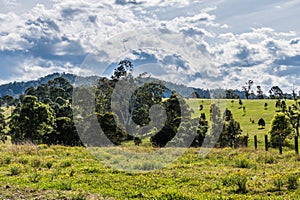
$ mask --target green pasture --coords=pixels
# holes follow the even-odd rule
[[[243,131],[243,135],[249,135],[249,143],[253,148],[254,135],[257,135],[259,144],[258,145],[262,147],[264,146],[264,135],[268,133],[271,123],[272,119],[276,113],[277,109],[275,106],[276,100],[268,100],[270,99],[262,100],[242,100],[243,104],[246,108],[245,116],[242,108],[240,108],[239,101],[238,99],[234,99],[232,104],[230,99],[228,100],[220,100],[222,104],[226,105],[226,106],[232,113],[235,120],[239,122]],[[199,117],[201,113],[205,113],[207,118],[209,117],[209,112],[210,106],[212,102],[217,103],[217,100],[201,99],[188,99],[186,100],[190,107],[194,110],[193,117]],[[266,123],[265,129],[259,129],[258,122],[260,118],[264,119]],[[293,104],[295,102],[292,100],[286,100],[287,107]],[[203,104],[203,110],[199,112],[199,105]],[[264,104],[267,103],[268,105],[266,110]],[[253,124],[251,120],[255,120]]]
[[[182,156],[172,163],[161,169],[156,170],[155,160],[134,161],[133,165],[145,170],[155,170],[150,172],[133,173],[116,170],[105,165],[90,155],[84,147],[68,147],[24,144],[19,146],[11,145],[0,145],[0,199],[300,199],[300,187],[298,189],[300,161],[293,151],[286,150],[283,155],[279,155],[275,149],[265,153],[263,150],[256,151],[249,149],[213,149],[206,157],[200,157],[198,148],[191,148]],[[107,148],[98,150],[103,159],[112,161],[121,159],[118,154],[106,155]],[[146,152],[154,149],[142,147],[131,147],[123,150],[126,151]]]

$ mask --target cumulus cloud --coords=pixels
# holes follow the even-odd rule
[[[281,0],[277,0],[267,5],[263,5],[258,3],[247,11],[247,5],[251,2],[246,0],[245,5],[237,4],[237,8],[233,10],[234,16],[230,16],[224,10],[237,0],[214,1],[178,0],[171,1],[155,0],[150,1],[138,0],[118,0],[100,1],[94,0],[40,1],[36,0],[27,11],[20,14],[15,11],[5,12],[0,10],[0,54],[2,58],[1,65],[7,72],[0,74],[0,79],[4,80],[34,78],[56,71],[79,69],[84,60],[91,65],[89,70],[87,65],[82,72],[100,73],[99,66],[107,67],[118,59],[126,57],[132,60],[139,65],[145,65],[149,62],[148,68],[144,68],[158,76],[157,70],[165,77],[183,82],[191,86],[222,87],[235,87],[240,89],[242,84],[248,79],[252,79],[259,84],[268,86],[284,81],[288,84],[299,83],[299,74],[297,68],[300,64],[300,48],[299,35],[296,31],[289,29],[282,31],[276,31],[281,21],[277,20],[273,27],[262,25],[269,10],[278,9],[282,12],[289,8],[295,13],[293,6],[297,5],[297,1],[282,4]],[[161,30],[161,35],[150,36],[138,30]],[[2,0],[0,5],[20,6],[23,2]],[[261,20],[257,17],[251,19],[258,21],[250,24],[253,28],[249,26],[249,19],[255,11],[260,14]],[[182,34],[185,39],[171,38],[174,32]],[[159,70],[150,63],[155,63],[165,67]],[[233,23],[239,24],[244,30],[234,28]],[[255,28],[253,24],[261,24]],[[85,59],[88,54],[90,61]],[[96,59],[95,55],[102,55]],[[247,25],[243,26],[244,19]],[[169,35],[167,39],[163,37]]]

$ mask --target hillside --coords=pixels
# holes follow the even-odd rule
[[[19,82],[13,82],[6,84],[0,85],[0,97],[2,97],[6,95],[10,95],[14,97],[18,97],[20,94],[24,94],[25,90],[30,87],[35,87],[35,88],[42,84],[46,84],[49,80],[52,80],[58,77],[62,77],[68,80],[71,84],[75,84],[75,80],[78,84],[78,82],[88,84],[93,84],[97,81],[96,80],[100,78],[99,76],[91,76],[85,77],[67,73],[53,73],[40,78],[36,80],[25,81]],[[191,93],[196,92],[201,98],[205,98],[208,99],[212,96],[210,94],[213,90],[204,89],[198,88],[187,87],[183,85],[180,85],[169,82],[164,82],[167,87],[170,89],[167,93],[166,91],[165,97],[169,97],[171,90],[175,90],[183,96],[186,97],[196,97]],[[233,90],[234,94],[242,99],[245,98],[244,92],[236,90]],[[226,91],[222,90],[223,96],[225,96],[225,92]],[[151,77],[151,81],[157,80],[152,78]]]

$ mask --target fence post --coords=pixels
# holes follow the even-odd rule
[[[257,150],[257,136],[255,134],[254,139],[255,150]]]
[[[268,151],[269,144],[268,143],[268,135],[265,135],[265,150]]]
[[[282,154],[282,140],[281,136],[278,137],[279,149],[279,153]]]
[[[298,136],[295,136],[294,140],[295,138],[295,151],[297,155],[299,155],[299,151],[298,142]]]

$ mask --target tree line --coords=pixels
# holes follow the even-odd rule
[[[123,60],[116,67],[111,78],[101,78],[97,80],[95,95],[96,115],[99,123],[106,136],[113,144],[119,145],[124,142],[133,140],[136,145],[140,144],[143,138],[149,137],[153,146],[162,147],[167,146],[201,146],[205,137],[209,137],[212,142],[216,136],[208,133],[209,128],[222,130],[220,137],[216,145],[220,147],[244,145],[247,141],[247,138],[241,136],[242,131],[238,122],[234,120],[232,113],[227,109],[223,114],[216,104],[211,105],[211,111],[208,117],[203,113],[197,118],[191,118],[192,111],[182,97],[174,91],[172,91],[169,98],[164,99],[164,94],[168,89],[159,81],[144,81],[150,78],[146,74],[142,74],[137,77],[132,76],[133,67],[131,61]],[[11,111],[10,116],[5,116],[3,108],[0,111],[0,140],[5,141],[8,135],[13,143],[22,143],[28,141],[39,144],[57,145],[55,144],[74,146],[83,145],[77,133],[73,115],[72,98],[74,87],[65,77],[56,77],[56,78],[36,87],[30,87],[26,89],[24,93],[17,98],[8,95],[2,98],[1,105],[8,107]],[[132,88],[132,84],[136,86],[137,90],[134,90],[128,101],[117,101],[117,103],[111,103],[113,94],[115,99],[123,98],[123,94],[128,92]],[[151,108],[156,105],[160,105],[166,112],[166,119],[162,126],[154,123],[160,123],[159,119],[163,119],[163,113],[158,110],[154,110],[154,115],[151,115]],[[120,93],[114,94],[114,89],[122,80],[122,88]],[[214,123],[209,127],[208,119],[213,119]],[[154,116],[159,120],[151,119]],[[224,118],[226,123],[221,123]]]

